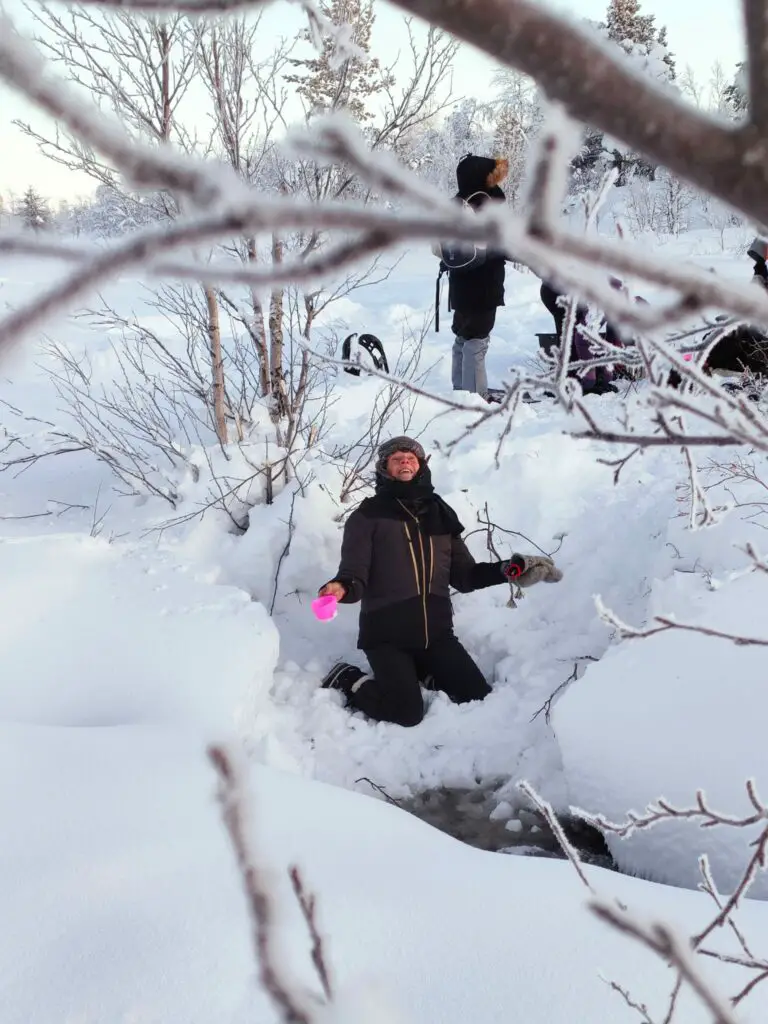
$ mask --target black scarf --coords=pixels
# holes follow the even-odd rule
[[[455,512],[435,491],[431,479],[431,473],[427,464],[422,464],[420,470],[410,482],[398,481],[380,472],[376,473],[376,493],[378,497],[397,502],[418,518],[421,526],[428,535],[448,535],[460,537],[464,529]]]

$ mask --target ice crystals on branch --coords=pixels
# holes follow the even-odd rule
[[[331,70],[340,71],[348,60],[358,60],[366,62],[370,59],[368,55],[354,40],[354,28],[346,23],[338,26],[333,26],[333,35],[334,47],[329,60]]]
[[[549,229],[559,220],[568,189],[570,163],[580,147],[580,129],[565,113],[559,104],[548,104],[543,128],[534,146],[522,208],[527,211],[527,231],[533,237],[546,237]]]

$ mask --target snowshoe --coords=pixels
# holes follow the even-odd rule
[[[389,374],[389,369],[383,345],[377,337],[371,334],[363,334],[359,335],[352,333],[343,341],[341,358],[345,362],[352,362],[352,346],[354,339],[358,337],[358,350],[355,361],[360,365],[360,355],[359,348],[368,353],[375,370]],[[345,372],[358,377],[361,371],[360,366],[344,366]]]

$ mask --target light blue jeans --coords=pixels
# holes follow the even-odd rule
[[[488,388],[487,375],[485,365],[485,358],[490,342],[490,337],[467,340],[456,336],[452,351],[452,385],[454,390],[462,390],[485,395]]]

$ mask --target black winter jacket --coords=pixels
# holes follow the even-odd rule
[[[474,313],[491,311],[505,304],[504,284],[506,255],[489,253],[484,263],[475,269],[449,273],[449,304],[451,309],[464,313]],[[473,209],[478,210],[490,200],[504,201],[505,197],[503,190],[497,185],[488,185],[488,178],[493,175],[498,162],[490,158],[471,156],[458,163],[457,172],[458,192],[454,198],[458,201],[467,201]]]
[[[361,603],[358,643],[360,649],[370,649],[385,645],[393,645],[403,649],[424,649],[436,640],[453,633],[453,620],[450,587],[464,593],[504,583],[502,562],[476,563],[462,539],[448,535],[428,535],[417,515],[396,500],[378,496],[364,500],[345,525],[339,570],[335,579],[348,589],[342,603]]]

